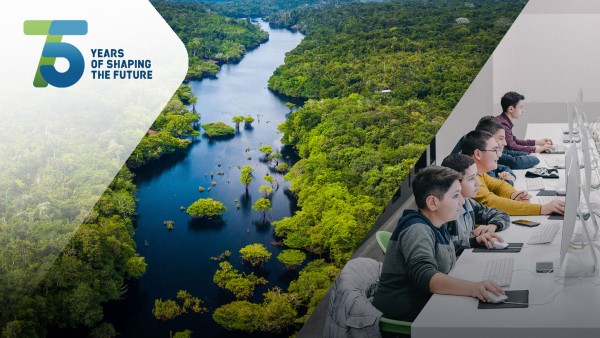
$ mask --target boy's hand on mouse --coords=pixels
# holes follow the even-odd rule
[[[476,237],[476,240],[478,244],[487,248],[490,249],[494,248],[493,238],[500,242],[501,242],[505,241],[500,236],[494,233],[485,233],[481,235]]]
[[[548,203],[543,205],[542,204],[541,213],[543,215],[548,215],[554,213],[562,215],[564,214],[565,206],[565,202],[558,200],[553,200]]]
[[[471,287],[470,294],[472,297],[477,298],[485,302],[491,302],[487,294],[487,290],[488,291],[498,296],[505,293],[499,285],[494,282],[490,280],[484,280],[479,282],[474,282]]]

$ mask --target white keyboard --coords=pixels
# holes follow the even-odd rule
[[[484,279],[488,279],[493,281],[502,286],[508,286],[511,284],[513,271],[514,261],[514,257],[504,257],[502,258],[491,259],[487,262],[484,274]]]
[[[560,227],[560,223],[546,223],[548,224],[543,224],[537,227],[534,233],[530,237],[527,244],[545,244],[552,243]]]
[[[536,196],[537,198],[537,203],[542,205],[550,203],[553,200],[560,200],[564,202],[565,200],[565,196]]]
[[[530,191],[543,190],[545,187],[543,179],[544,178],[538,177],[534,178],[530,178],[526,179],[526,181],[527,189]]]
[[[546,162],[549,167],[565,168],[565,159],[560,157],[551,157],[544,160],[546,161]]]

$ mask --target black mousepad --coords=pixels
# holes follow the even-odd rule
[[[523,243],[508,243],[509,245],[507,248],[503,249],[489,249],[482,247],[477,247],[473,249],[473,252],[492,252],[505,253],[507,252],[512,253],[516,253],[520,252],[523,246]]]
[[[509,298],[504,301],[509,302],[520,303],[518,304],[504,303],[500,303],[496,304],[483,302],[480,300],[478,304],[478,309],[487,309],[510,308],[528,308],[528,300],[529,290],[510,290],[505,292],[506,296]]]

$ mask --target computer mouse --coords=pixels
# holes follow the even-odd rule
[[[492,303],[496,304],[498,303],[502,303],[506,300],[509,299],[507,298],[509,297],[504,294],[499,295],[501,296],[497,296],[492,293],[488,291],[487,292],[488,298],[490,299]]]
[[[493,249],[504,249],[508,247],[510,245],[506,242],[501,242],[494,239],[493,241],[492,239],[493,246],[494,244]]]
[[[549,149],[545,149],[547,150],[543,150],[542,153],[549,153],[553,152]]]

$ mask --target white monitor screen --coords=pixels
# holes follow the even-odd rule
[[[567,165],[566,172],[566,187],[567,191],[565,205],[564,221],[563,222],[560,258],[560,264],[562,265],[570,244],[574,231],[577,218],[577,209],[579,204],[580,190],[580,171],[577,156],[577,149],[574,143],[570,145],[568,152],[567,150],[565,164]]]

